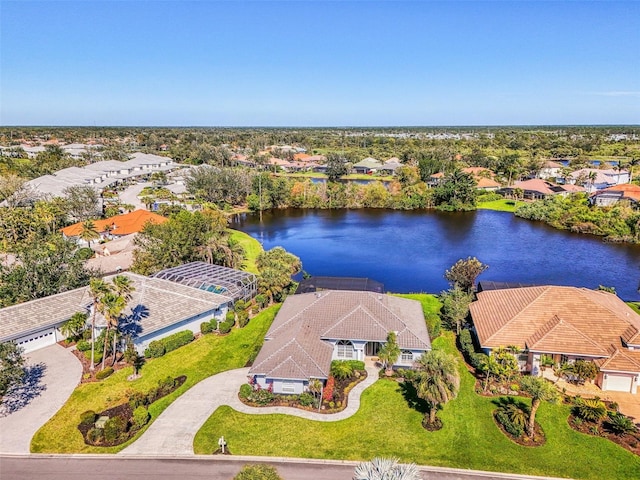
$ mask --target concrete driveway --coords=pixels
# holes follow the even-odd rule
[[[122,192],[118,195],[120,199],[123,204],[129,204],[134,205],[136,210],[139,209],[147,209],[143,202],[141,202],[138,196],[144,188],[152,184],[149,182],[145,182],[143,183],[137,183],[128,187]]]
[[[62,407],[81,380],[82,367],[79,361],[70,351],[56,344],[25,355],[27,368],[27,376],[24,385],[6,397],[0,409],[0,453],[29,453],[31,439],[38,429],[43,425]]]
[[[636,424],[640,423],[640,391],[638,394],[634,394],[622,392],[607,391],[603,393],[603,399],[618,403],[620,412],[628,416],[633,417]]]

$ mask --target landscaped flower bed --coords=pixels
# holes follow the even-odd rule
[[[285,395],[275,394],[269,389],[263,389],[257,385],[245,384],[241,386],[239,394],[240,400],[247,405],[256,407],[271,406],[283,406],[324,413],[335,413],[347,407],[348,395],[352,388],[368,376],[363,362],[353,361],[333,361],[331,369],[332,373],[323,388],[312,389],[299,395]],[[317,406],[321,397],[320,409]]]
[[[158,386],[146,394],[142,392],[135,392],[129,396],[129,401],[98,413],[91,411],[87,411],[82,414],[78,428],[82,434],[86,444],[94,446],[115,446],[126,442],[148,423],[150,417],[147,409],[149,405],[179,388],[186,380],[186,375],[175,378],[168,377],[158,382]]]

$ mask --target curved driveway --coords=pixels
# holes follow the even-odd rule
[[[291,415],[312,420],[329,422],[341,420],[350,417],[359,409],[361,392],[378,379],[378,370],[367,364],[367,378],[353,388],[349,394],[348,406],[340,412],[333,414],[324,414],[286,407],[250,407],[242,403],[237,396],[241,385],[247,382],[248,368],[226,371],[201,381],[174,401],[154,422],[140,438],[121,452],[122,455],[192,455],[195,435],[212,413],[221,405],[228,405],[238,411],[249,414],[271,414],[278,413]]]
[[[82,370],[81,364],[72,352],[56,344],[30,353],[25,355],[26,361],[27,375],[24,387],[14,392],[5,399],[0,411],[0,453],[29,453],[31,440],[34,434],[62,407],[81,380]]]

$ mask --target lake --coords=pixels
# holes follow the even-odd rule
[[[280,246],[300,257],[305,271],[313,275],[367,277],[384,283],[386,290],[394,292],[426,292],[437,293],[449,287],[443,273],[459,259],[474,256],[490,267],[478,279],[529,284],[550,284],[580,286],[597,289],[598,285],[614,286],[619,296],[626,300],[640,300],[637,290],[640,280],[640,246],[603,243],[600,238],[557,230],[540,223],[517,218],[511,213],[482,210],[471,212],[401,211],[365,209],[361,210],[306,210],[288,209],[263,213],[262,223],[256,214],[237,215],[232,226],[249,234],[260,241],[265,249]]]

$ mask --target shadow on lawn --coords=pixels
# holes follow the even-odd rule
[[[405,381],[398,384],[399,385],[399,389],[403,396],[409,407],[415,410],[424,415],[429,412],[429,408],[427,402],[419,397],[417,394],[417,391],[414,384],[407,381]]]
[[[25,367],[25,375],[22,383],[18,386],[12,389],[5,395],[0,406],[0,417],[5,417],[27,406],[32,400],[40,395],[47,388],[41,381],[47,367],[43,362]]]

